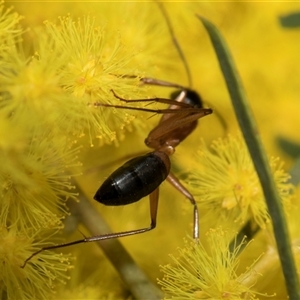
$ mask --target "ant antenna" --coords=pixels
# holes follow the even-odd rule
[[[179,42],[178,42],[174,33],[173,27],[172,27],[170,19],[164,6],[161,2],[156,2],[160,9],[164,17],[172,39],[173,44],[174,44],[183,64],[187,74],[188,79],[188,83],[189,87],[192,87],[192,79],[190,69],[184,54],[180,46]]]

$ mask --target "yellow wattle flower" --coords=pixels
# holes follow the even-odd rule
[[[190,190],[196,198],[199,205],[206,208],[208,212],[204,218],[214,219],[216,223],[224,221],[236,222],[243,224],[252,218],[261,227],[265,228],[265,223],[269,221],[269,217],[260,183],[255,170],[250,156],[240,133],[237,137],[229,135],[228,138],[215,140],[209,148],[202,142],[196,156],[197,163],[197,167],[192,170],[188,179]],[[289,175],[283,171],[282,166],[278,159],[270,158],[270,164],[273,171],[274,177],[284,205],[288,205],[292,197],[290,191],[294,188],[288,183]]]
[[[25,141],[29,144],[20,149],[13,146],[5,151],[1,150],[3,160],[0,173],[0,183],[2,187],[2,202],[0,214],[0,223],[14,225],[23,230],[30,229],[38,230],[40,228],[53,228],[61,227],[61,219],[66,213],[65,201],[69,198],[75,198],[76,194],[72,193],[72,186],[70,183],[70,175],[66,172],[72,165],[76,165],[77,155],[78,149],[67,149],[64,141],[57,138],[52,138],[50,133],[45,132],[44,134],[39,134]]]
[[[0,46],[0,51],[1,55],[7,54],[8,56],[11,49],[11,48],[14,44],[16,42],[14,41],[19,39],[21,35],[24,31],[19,25],[20,20],[24,18],[15,12],[12,12],[12,7],[5,9],[4,2],[5,1],[0,1],[0,37],[1,41]],[[1,62],[0,62],[1,65],[3,63]]]
[[[120,100],[116,99],[113,94],[112,90],[117,94],[127,99],[133,96],[134,94],[139,95],[141,90],[138,86],[140,77],[136,74],[134,69],[129,64],[134,54],[127,52],[127,48],[122,44],[118,33],[112,30],[106,30],[102,27],[96,26],[95,19],[88,17],[75,21],[70,17],[66,17],[59,20],[58,25],[51,22],[45,22],[48,39],[51,41],[52,51],[51,55],[59,57],[58,61],[57,72],[59,75],[59,84],[65,94],[68,98],[68,103],[61,103],[67,116],[62,122],[66,122],[66,125],[71,133],[79,136],[87,132],[92,144],[94,139],[98,138],[107,143],[111,143],[118,136],[122,136],[119,129],[123,127],[134,119],[129,111],[115,110],[111,108],[105,108],[97,106],[98,103],[114,104],[120,104]],[[47,57],[42,58],[48,61]]]
[[[63,282],[68,279],[66,271],[71,268],[68,257],[48,252],[43,253],[39,258],[25,268],[21,268],[25,259],[29,256],[32,250],[40,249],[42,243],[34,243],[35,235],[28,236],[28,232],[18,230],[16,226],[9,229],[4,227],[0,227],[0,283],[1,281],[0,290],[2,295],[7,294],[7,299],[16,299],[29,300],[33,298],[40,299],[48,299],[49,295],[50,294],[55,292],[55,281],[57,280]]]
[[[66,212],[60,207],[65,197],[72,197],[67,165],[77,163],[76,151],[72,152],[75,142],[84,145],[93,144],[98,137],[101,144],[114,142],[118,144],[125,136],[124,128],[137,130],[128,135],[121,147],[97,148],[93,154],[90,147],[85,147],[87,165],[97,167],[99,161],[104,164],[112,162],[126,154],[140,151],[137,144],[142,144],[146,133],[140,128],[151,121],[133,112],[95,106],[97,102],[120,104],[110,91],[112,87],[117,94],[127,99],[144,98],[147,90],[147,96],[169,96],[169,89],[158,87],[154,93],[138,85],[139,76],[149,76],[187,85],[186,74],[172,42],[164,19],[155,2],[83,3],[37,3],[28,11],[28,2],[14,4],[20,9],[24,8],[30,27],[47,19],[71,12],[80,16],[79,20],[69,16],[61,18],[58,22],[47,21],[45,27],[40,28],[33,37],[34,47],[28,39],[24,45],[34,49],[29,56],[19,50],[20,33],[24,31],[17,26],[19,16],[3,10],[1,5],[0,36],[7,42],[0,44],[1,60],[1,81],[0,155],[5,163],[0,177],[4,194],[9,190],[15,192],[2,207],[4,228],[12,235],[11,222],[26,228],[33,222],[53,228],[46,232],[41,228],[33,238],[30,232],[15,228],[13,243],[20,250],[18,242],[22,234],[30,240],[25,255],[22,251],[22,261],[33,252],[50,243],[61,225],[59,217]],[[274,29],[280,30],[276,18],[283,9],[268,5],[261,9],[255,8],[255,4],[241,3],[222,4],[206,3],[170,3],[165,6],[171,17],[176,36],[182,45],[192,70],[194,86],[228,121],[229,129],[234,126],[231,109],[227,102],[222,79],[211,49],[207,50],[207,40],[197,19],[193,17],[196,12],[214,21],[222,30],[239,56],[238,61],[255,105],[261,109],[261,100],[267,95],[269,107],[259,111],[261,121],[268,118],[279,123],[280,128],[290,126],[290,115],[298,116],[298,109],[281,109],[287,105],[286,94],[291,93],[288,85],[274,84],[286,79],[291,80],[290,71],[277,73],[273,70],[289,70],[292,64],[296,70],[295,56],[288,55],[290,65],[286,65],[284,50],[278,65],[273,63],[278,51],[273,51],[279,44],[288,47],[289,35],[283,32],[279,39],[285,43],[278,43]],[[27,281],[23,285],[24,276],[14,277],[21,268],[14,267],[13,274],[4,271],[5,280],[1,280],[2,294],[8,293],[11,299],[50,298],[54,278],[64,278],[65,265],[60,263],[53,251],[45,251],[24,268]],[[264,224],[266,216],[263,205],[249,205],[249,195],[256,201],[255,195],[261,196],[256,184],[249,183],[248,178],[252,171],[243,175],[236,186],[232,181],[236,181],[233,170],[231,178],[216,177],[213,171],[212,182],[225,179],[235,186],[229,194],[207,203],[210,210],[215,203],[218,215],[222,209],[233,220],[243,221],[252,216],[256,216],[258,222]],[[173,215],[166,198],[161,201],[166,203],[159,212],[166,212],[165,217],[159,220],[159,228],[168,228],[166,240],[154,231],[147,242],[159,245],[156,252],[153,246],[150,251],[141,240],[148,237],[135,237],[128,241],[128,246],[144,264],[149,272],[155,268],[154,260],[160,261],[167,250],[167,237],[173,244],[178,242],[178,234],[171,235],[170,225]],[[135,227],[144,218],[136,205],[131,208],[124,208],[123,219],[121,213],[115,218],[117,209],[112,209],[106,216],[123,228]],[[84,269],[78,276],[78,296],[89,295],[97,298],[97,282],[90,288],[86,279],[91,270]],[[182,159],[184,165],[194,148],[195,143],[190,143],[190,147],[181,144],[173,160],[176,172],[176,163]],[[91,190],[107,175],[100,167],[97,179],[83,181],[87,191]],[[285,194],[288,189],[284,181],[286,177],[274,159],[275,169],[279,171],[278,179]],[[229,280],[227,286],[230,293],[223,292],[223,297],[232,296],[238,291],[236,283]],[[47,215],[45,204],[50,199],[52,209],[60,211],[56,217],[52,210]],[[201,297],[209,296],[209,291],[196,291],[194,296]],[[219,135],[215,131],[205,130],[200,133],[206,136]],[[6,238],[3,243],[7,253],[13,246]],[[174,223],[174,232],[183,225],[178,218]],[[36,145],[43,140],[45,153]],[[138,115],[136,125],[130,125],[134,115]],[[91,12],[96,19],[81,16]],[[52,276],[51,267],[61,271]],[[260,34],[261,28],[265,28],[269,35]],[[102,263],[91,266],[102,270]],[[278,117],[273,120],[274,110],[278,110]],[[12,260],[5,260],[3,255],[1,260],[13,265]],[[273,141],[274,127],[268,138]],[[139,75],[129,79],[122,75]],[[249,51],[249,40],[255,51]],[[166,188],[165,197],[172,198]],[[260,48],[265,41],[269,48]],[[8,209],[15,209],[11,215],[7,214]],[[44,289],[36,294],[35,287]],[[296,50],[296,39],[291,39]],[[285,103],[277,105],[278,98]],[[42,135],[51,132],[51,138]],[[34,243],[43,237],[41,244]],[[259,62],[249,66],[249,61]],[[288,114],[288,118],[282,118],[283,113]],[[243,34],[237,35],[237,27]],[[28,151],[28,145],[32,146],[32,152]],[[20,203],[25,203],[22,212]],[[243,267],[248,264],[241,260]],[[290,130],[297,131],[293,125]],[[196,194],[199,186],[195,184]],[[299,77],[291,76],[294,81]],[[18,164],[13,164],[18,157]],[[44,188],[44,193],[37,192]],[[258,22],[253,22],[254,16]],[[31,192],[36,192],[33,198]],[[46,222],[41,222],[42,216]]]
[[[254,267],[259,258],[251,265],[245,268],[244,272],[238,271],[240,260],[238,257],[239,253],[245,242],[244,240],[239,244],[235,243],[233,251],[228,250],[230,243],[234,235],[219,228],[217,229],[212,229],[207,233],[206,237],[209,244],[209,250],[205,249],[203,245],[193,240],[185,241],[185,246],[178,249],[179,256],[171,255],[173,263],[160,267],[164,275],[163,280],[157,280],[165,292],[165,299],[181,300],[200,299],[229,299],[236,300],[241,299],[257,299],[256,295],[260,294],[255,291],[254,286],[257,280],[262,278],[254,272]]]

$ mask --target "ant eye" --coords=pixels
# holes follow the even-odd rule
[[[186,95],[186,99],[187,99],[185,102],[193,106],[193,107],[202,108],[203,108],[203,104],[202,100],[200,96],[197,92],[190,90],[188,90]]]

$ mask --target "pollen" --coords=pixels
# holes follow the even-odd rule
[[[198,201],[199,205],[206,207],[211,213],[217,215],[216,220],[223,220],[227,218],[234,222],[244,223],[251,218],[255,220],[259,226],[264,227],[269,218],[261,186],[247,149],[240,134],[236,137],[230,136],[224,139],[219,139],[213,142],[209,149],[204,142],[201,145],[201,150],[198,151],[197,160],[199,167],[193,169],[189,178],[190,191],[195,195]],[[283,171],[282,166],[279,160],[271,157],[269,161],[271,166],[276,184],[279,190],[282,201],[287,207],[291,199],[290,191],[294,188],[288,182],[289,175]],[[212,215],[208,214],[210,219]]]
[[[239,272],[238,268],[240,261],[238,256],[245,242],[244,240],[239,244],[235,244],[232,253],[228,248],[234,234],[218,228],[209,230],[206,236],[209,249],[205,249],[203,245],[198,243],[191,239],[185,241],[185,246],[178,249],[179,256],[171,255],[172,264],[161,266],[161,270],[164,275],[163,279],[158,281],[165,292],[165,299],[176,299],[180,300],[199,299],[230,299],[234,300],[243,299],[256,299],[257,294],[253,288],[254,283],[260,278],[254,271],[255,264],[260,257],[254,261],[254,263],[246,268],[245,272]]]
[[[28,237],[28,233],[20,231],[15,227],[10,228],[0,227],[0,278],[1,286],[0,290],[2,294],[6,293],[8,299],[21,299],[28,300],[33,298],[40,299],[47,299],[51,293],[53,293],[56,280],[63,281],[67,279],[66,271],[70,268],[70,263],[68,257],[49,253],[44,253],[41,259],[32,264],[28,264],[23,270],[21,267],[25,260],[31,252],[33,247],[38,249],[39,245],[33,242],[34,236]],[[47,275],[47,280],[44,279],[45,275]]]

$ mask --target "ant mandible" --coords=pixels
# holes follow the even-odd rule
[[[164,103],[169,105],[167,109],[154,109],[131,107],[123,105],[116,105],[97,103],[93,104],[96,106],[109,107],[121,109],[139,110],[159,114],[163,114],[157,126],[152,129],[145,140],[145,144],[154,151],[132,159],[128,161],[111,174],[103,183],[95,194],[94,199],[99,202],[105,205],[112,206],[127,205],[138,201],[144,197],[149,195],[150,201],[150,216],[151,222],[149,227],[127,231],[100,235],[89,237],[66,243],[44,247],[34,253],[23,262],[22,269],[26,266],[27,262],[42,251],[49,250],[84,243],[116,238],[143,233],[151,230],[155,228],[156,224],[159,194],[159,187],[162,182],[166,180],[188,199],[194,208],[193,219],[193,235],[194,239],[199,239],[199,215],[196,201],[189,191],[182,185],[175,175],[170,172],[170,156],[175,152],[175,148],[187,137],[191,134],[197,126],[199,118],[203,117],[212,113],[212,109],[207,108],[203,108],[202,101],[200,97],[195,91],[177,84],[152,78],[142,78],[141,82],[145,84],[177,88],[180,90],[172,94],[172,99],[159,98],[128,100],[120,97],[112,90],[114,97],[124,102],[155,102]],[[184,56],[178,43],[174,35],[169,19],[163,6],[159,4],[166,21],[175,46],[185,66],[189,78],[189,82],[191,82],[190,72]]]

